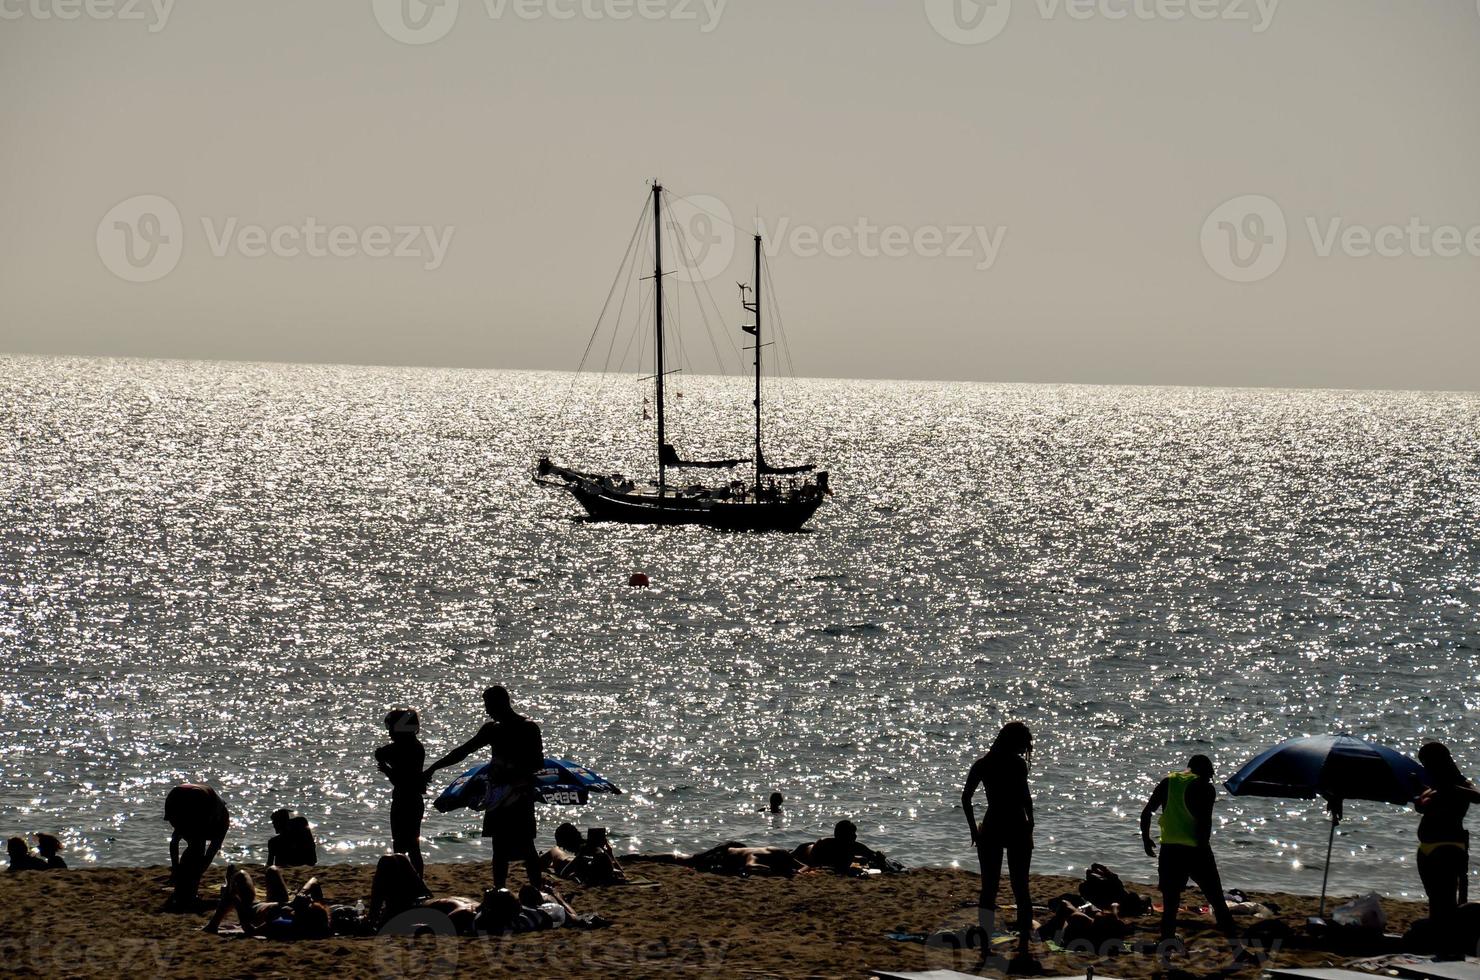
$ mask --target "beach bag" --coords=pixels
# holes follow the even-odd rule
[[[1382,933],[1386,926],[1387,920],[1381,902],[1381,896],[1373,891],[1333,910],[1331,917],[1332,922],[1341,927],[1365,932]]]

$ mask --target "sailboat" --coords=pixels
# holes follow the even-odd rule
[[[536,481],[571,493],[593,520],[650,525],[699,525],[728,530],[769,531],[801,530],[830,495],[829,474],[809,464],[776,467],[767,462],[763,449],[762,383],[764,342],[762,332],[763,240],[758,233],[754,238],[754,276],[750,286],[741,285],[741,307],[755,319],[741,329],[755,341],[746,349],[754,351],[754,445],[752,458],[699,461],[685,460],[667,439],[665,381],[670,372],[666,362],[663,290],[664,281],[662,228],[663,186],[654,182],[651,207],[654,225],[654,351],[655,363],[653,403],[656,417],[656,480],[642,484],[621,474],[602,474],[558,465],[545,456],[538,461]],[[736,479],[714,485],[673,479],[690,471],[736,470],[751,465],[752,480]]]

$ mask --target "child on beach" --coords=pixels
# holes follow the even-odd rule
[[[393,787],[390,814],[393,853],[406,854],[418,876],[425,872],[420,846],[420,830],[425,810],[424,795],[429,781],[424,773],[425,749],[418,739],[419,715],[414,709],[398,708],[386,715],[385,724],[392,741],[376,750],[375,757],[378,769],[388,777]]]

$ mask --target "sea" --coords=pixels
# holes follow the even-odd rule
[[[693,851],[723,840],[797,844],[851,817],[865,841],[908,865],[975,867],[959,796],[967,769],[1009,719],[1031,726],[1037,872],[1077,874],[1098,861],[1137,881],[1155,878],[1139,842],[1139,809],[1156,782],[1196,752],[1212,756],[1221,780],[1262,749],[1300,734],[1348,732],[1412,753],[1426,740],[1447,741],[1463,769],[1480,775],[1480,397],[1472,394],[813,380],[767,386],[767,460],[824,465],[835,493],[803,534],[751,534],[590,524],[570,497],[534,483],[536,459],[645,477],[654,467],[651,384],[635,376],[106,359],[0,357],[0,835],[58,832],[73,866],[167,863],[163,796],[182,780],[215,785],[234,814],[226,855],[261,861],[276,807],[308,815],[327,862],[369,862],[388,848],[388,786],[372,762],[388,708],[417,707],[430,757],[471,738],[482,720],[481,690],[500,683],[542,728],[547,753],[589,765],[625,790],[582,807],[541,807],[542,839],[561,821],[608,828],[619,851]],[[1330,828],[1320,802],[1219,795],[1214,838],[1228,887],[1317,892]],[[1351,802],[1331,858],[1331,889],[1419,897],[1412,808]],[[749,397],[744,378],[680,377],[670,384],[670,433],[684,456],[747,453]],[[423,829],[430,861],[486,861],[475,816],[429,812]],[[782,817],[760,812],[772,790],[786,796]]]

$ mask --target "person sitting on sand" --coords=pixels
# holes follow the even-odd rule
[[[310,825],[306,817],[294,815],[290,809],[279,809],[270,816],[275,833],[268,841],[267,865],[279,867],[309,867],[317,865],[316,842]]]
[[[598,887],[626,883],[626,876],[608,840],[604,828],[594,828],[585,836],[575,825],[567,823],[558,826],[555,833],[556,846],[540,856],[542,870],[558,878]]]
[[[792,852],[782,847],[749,847],[742,843],[731,841],[694,855],[671,854],[631,855],[626,858],[627,863],[640,862],[681,865],[701,872],[746,877],[789,877],[812,870],[796,859]]]
[[[1163,902],[1161,937],[1164,944],[1175,937],[1178,911],[1183,892],[1190,878],[1200,888],[1209,903],[1219,929],[1232,939],[1238,931],[1227,905],[1211,842],[1212,818],[1216,792],[1213,785],[1214,768],[1206,755],[1193,755],[1184,771],[1172,773],[1158,783],[1143,809],[1140,820],[1144,851],[1148,857],[1157,857],[1159,884]],[[1161,850],[1159,857],[1150,832],[1151,819],[1158,809],[1162,812],[1159,819]]]
[[[228,867],[226,879],[222,886],[215,911],[203,931],[216,934],[227,914],[234,911],[245,935],[284,940],[325,938],[331,934],[331,917],[317,879],[311,877],[298,892],[290,895],[281,872],[276,866],[264,870],[267,900],[259,902],[256,886],[250,874],[232,865]]]
[[[199,904],[197,892],[201,880],[220,848],[230,824],[230,815],[224,803],[214,789],[206,785],[183,784],[173,788],[166,797],[164,818],[174,828],[170,843],[170,877],[175,886],[175,891],[165,908],[170,911],[193,911]],[[183,839],[187,844],[185,855],[180,855],[179,846]]]
[[[814,868],[828,868],[841,874],[860,873],[866,869],[886,870],[890,866],[883,852],[875,851],[858,842],[856,825],[852,821],[845,819],[836,823],[833,835],[797,847],[792,853],[799,863]]]
[[[66,861],[61,857],[60,852],[63,848],[61,840],[54,835],[42,832],[33,835],[36,841],[38,854],[46,863],[47,869],[60,870],[67,870]]]
[[[1448,958],[1462,952],[1459,930],[1454,923],[1456,912],[1465,900],[1469,861],[1469,835],[1463,826],[1470,804],[1480,802],[1480,791],[1461,773],[1448,748],[1442,743],[1433,742],[1423,745],[1417,756],[1430,786],[1414,803],[1421,816],[1417,832],[1419,844],[1416,866],[1428,899],[1430,919],[1442,940],[1440,952]]]
[[[25,839],[21,837],[10,837],[7,842],[7,850],[9,862],[9,872],[13,873],[25,871],[46,871],[48,862],[32,853]]]

